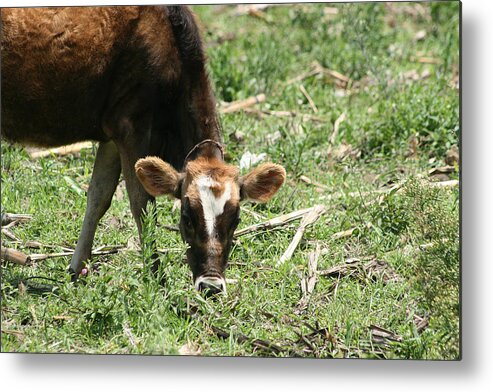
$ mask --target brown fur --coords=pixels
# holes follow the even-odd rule
[[[193,200],[193,202],[198,202],[199,196],[196,187],[190,186],[199,176],[204,175],[211,177],[212,180],[216,182],[216,185],[212,186],[211,189],[215,197],[220,197],[224,191],[224,183],[227,181],[232,181],[233,187],[232,194],[234,195],[239,192],[234,190],[238,188],[237,184],[239,173],[238,169],[234,166],[226,164],[222,161],[214,157],[200,157],[195,160],[188,163],[185,170],[186,176],[185,188],[187,191],[187,196]],[[233,197],[233,203],[236,199]]]
[[[147,157],[138,160],[135,166],[135,169],[137,176],[144,187],[149,194],[155,197],[166,195],[179,195],[179,184],[182,177],[172,166],[156,157]]]
[[[146,111],[158,109],[158,115],[154,120],[160,135],[153,136],[154,155],[167,153],[166,160],[177,166],[181,165],[185,154],[198,142],[206,138],[220,141],[219,126],[215,110],[215,103],[204,66],[204,55],[196,56],[193,68],[189,67],[187,56],[196,52],[202,54],[202,45],[191,12],[185,7],[142,6],[138,7],[71,7],[49,8],[5,8],[1,10],[2,26],[2,136],[15,142],[45,146],[56,146],[83,140],[105,141],[125,137],[126,128],[132,127]],[[189,109],[196,113],[196,124],[191,124]],[[169,146],[168,140],[173,140],[175,145]],[[183,101],[191,98],[192,104]],[[182,129],[174,129],[176,123]],[[172,121],[168,117],[179,117]]]
[[[286,175],[285,169],[280,165],[269,163],[265,163],[252,170],[252,171],[242,178],[241,183],[241,192],[242,198],[249,199],[259,202],[265,202],[271,199],[285,181]]]

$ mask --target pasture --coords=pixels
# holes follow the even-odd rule
[[[245,153],[265,154],[265,160],[284,165],[288,181],[267,205],[245,203],[225,278],[229,279],[227,296],[204,299],[193,287],[189,268],[184,261],[185,246],[175,229],[180,215],[169,198],[158,199],[157,208],[147,213],[158,215],[158,226],[145,225],[145,238],[155,237],[162,262],[156,278],[150,271],[148,246],[141,249],[123,183],[119,186],[110,208],[98,227],[94,247],[103,251],[88,264],[88,273],[74,286],[66,272],[71,256],[45,258],[25,267],[1,261],[1,352],[68,352],[73,353],[350,358],[460,359],[460,308],[459,167],[455,150],[459,147],[459,2],[452,2],[410,3],[299,4],[258,9],[238,6],[193,6],[202,26],[209,59],[209,69],[219,107],[228,162],[238,165]],[[1,142],[2,212],[31,214],[33,218],[2,231],[2,245],[30,254],[51,254],[75,247],[86,206],[85,192],[90,181],[96,146],[68,155],[32,159],[25,148]],[[325,211],[307,227],[291,258],[279,263],[303,220],[303,216],[272,228],[240,231],[261,222],[321,204]],[[228,103],[266,94],[257,104],[227,113]]]

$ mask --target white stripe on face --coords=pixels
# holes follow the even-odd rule
[[[211,188],[218,184],[208,176],[200,176],[196,182],[201,202],[203,209],[204,217],[208,234],[212,237],[215,225],[216,217],[223,213],[225,204],[231,197],[231,182],[226,182],[224,186],[224,191],[222,195],[218,197],[215,196]]]

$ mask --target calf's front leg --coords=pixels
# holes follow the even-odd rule
[[[95,233],[98,223],[110,206],[112,198],[119,180],[121,169],[121,165],[119,153],[115,143],[111,142],[100,143],[98,148],[92,176],[88,191],[87,200],[87,206],[82,228],[75,251],[72,257],[69,270],[72,276],[72,282],[77,279],[83,267],[85,261],[91,257],[91,251]]]
[[[135,164],[138,159],[147,156],[145,148],[136,148],[135,144],[132,148],[125,148],[124,146],[120,146],[122,169],[129,198],[131,210],[138,229],[141,246],[143,250],[143,243],[144,239],[142,235],[143,225],[143,215],[146,210],[148,203],[155,203],[155,198],[147,193],[138,179],[135,172]],[[157,272],[159,264],[159,258],[156,252],[156,246],[153,238],[147,239],[153,252],[152,257],[152,271]],[[155,221],[155,216],[153,216],[154,222],[148,222],[152,225]]]

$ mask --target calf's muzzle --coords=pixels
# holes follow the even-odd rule
[[[201,276],[196,279],[195,283],[195,287],[198,291],[203,292],[205,296],[209,296],[219,294],[221,293],[226,294],[226,283],[223,277],[207,276]]]

